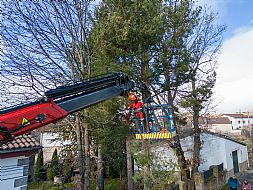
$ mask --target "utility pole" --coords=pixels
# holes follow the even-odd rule
[[[251,138],[252,134],[251,136],[252,131],[252,127],[249,119],[249,111],[247,111],[248,123],[248,124],[250,131],[250,140]]]

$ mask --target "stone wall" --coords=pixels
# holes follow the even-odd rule
[[[248,162],[246,161],[244,162],[239,164],[240,170],[240,172],[243,172],[247,170],[248,168]]]
[[[215,190],[219,189],[225,185],[226,183],[226,171],[220,171],[218,170],[218,166],[213,166],[209,168],[213,171],[212,173],[214,174],[206,180],[204,180],[204,174],[199,172],[195,173],[193,179],[188,179],[184,180],[183,186],[179,189],[182,190],[186,190],[184,189],[191,190]]]
[[[222,171],[224,172],[219,172],[217,177],[214,176],[210,178],[207,182],[207,183],[204,184],[204,189],[207,190],[216,190],[221,188],[225,185],[227,181],[226,180],[226,171]]]
[[[193,179],[185,179],[183,183],[182,181],[179,187],[181,187],[180,190],[186,190],[184,189],[193,190],[215,190],[220,189],[227,183],[227,179],[233,175],[234,175],[234,171],[232,170],[227,171],[225,170],[221,171],[221,169],[219,172],[218,166],[212,166],[211,165],[210,170],[212,169],[213,170],[213,174],[211,177],[206,180],[204,180],[204,176],[203,173],[194,173],[194,175]],[[248,165],[247,161],[244,162],[239,164],[240,169],[240,173],[238,173],[238,176],[240,176],[240,174],[248,169]]]
[[[246,161],[242,163],[239,163],[239,171],[241,171],[237,174],[235,174],[240,176],[240,172],[241,173],[245,172],[248,168],[248,162]],[[232,169],[226,172],[226,179],[227,179],[232,176],[234,175],[234,170]]]

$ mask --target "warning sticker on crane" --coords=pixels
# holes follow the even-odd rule
[[[30,123],[26,118],[22,118],[22,126],[25,126],[30,124]]]

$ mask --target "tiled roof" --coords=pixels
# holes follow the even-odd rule
[[[14,140],[1,145],[0,148],[0,153],[1,151],[14,150],[18,150],[30,148],[40,148],[40,144],[30,135],[25,134],[14,138]]]
[[[208,134],[222,138],[235,142],[244,146],[246,146],[246,144],[241,142],[240,141],[233,138],[232,137],[217,133],[212,132],[207,130],[201,130],[201,134],[205,133]],[[186,128],[188,129],[184,129],[183,132],[182,130],[180,135],[179,133],[179,137],[180,139],[185,138],[189,136],[193,136],[194,134],[194,129],[192,128]]]
[[[223,114],[223,116],[229,116],[235,118],[253,118],[253,116],[251,115],[248,116],[247,114]]]
[[[208,131],[204,131],[205,133],[213,135],[219,137],[229,140],[235,142],[244,146],[247,146],[245,143],[241,142],[238,140],[226,135],[218,133],[216,133]]]
[[[231,124],[231,123],[228,117],[222,116],[224,117],[217,116],[215,117],[199,117],[199,124],[202,125],[218,124]]]
[[[230,119],[229,121],[228,117],[220,117],[216,118],[208,118],[208,122],[212,124],[231,124]]]

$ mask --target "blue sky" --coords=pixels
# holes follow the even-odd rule
[[[219,6],[218,10],[220,14],[221,22],[222,20],[227,27],[226,37],[231,37],[237,30],[238,29],[251,26],[253,25],[253,15],[252,11],[253,5],[253,1],[251,0],[224,0],[224,3],[221,3],[221,6]]]
[[[210,6],[214,11],[219,13],[219,23],[228,26],[224,36],[224,42],[221,53],[218,60],[217,79],[217,83],[215,89],[215,95],[216,99],[215,101],[218,105],[216,109],[217,113],[229,113],[253,111],[253,10],[253,0],[200,0],[201,2]]]

